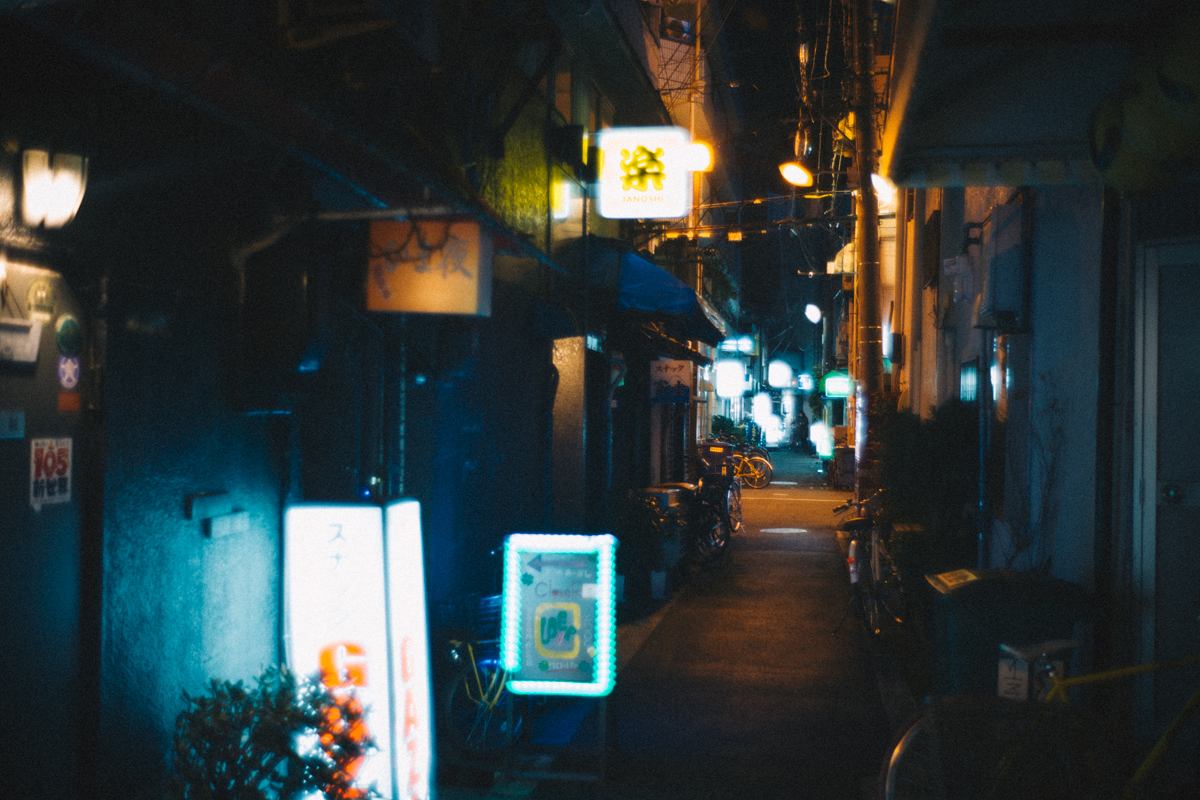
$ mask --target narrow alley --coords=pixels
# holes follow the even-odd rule
[[[744,490],[745,533],[735,539],[728,557],[693,574],[654,615],[621,625],[618,680],[609,702],[610,747],[604,783],[526,778],[499,779],[491,788],[442,785],[441,799],[523,797],[550,800],[574,798],[653,800],[724,798],[871,798],[890,729],[872,646],[854,615],[839,625],[849,597],[844,558],[831,509],[849,493],[826,488],[815,459],[781,451],[773,453],[776,478],[766,490]],[[587,768],[595,747],[596,713],[582,723],[558,760]]]

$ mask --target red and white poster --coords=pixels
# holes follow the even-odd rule
[[[30,477],[30,503],[35,510],[39,510],[44,505],[70,502],[71,496],[71,472],[72,438],[45,438],[31,440]]]

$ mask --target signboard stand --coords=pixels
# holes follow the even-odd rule
[[[528,769],[517,766],[525,752],[512,752],[504,770],[505,778],[531,778],[545,780],[596,782],[602,783],[605,781],[609,740],[607,697],[600,697],[597,701],[595,711],[597,715],[598,727],[596,750],[596,771],[557,771],[550,769]],[[510,694],[508,725],[513,723],[511,702],[512,698]],[[554,748],[543,746],[547,754],[553,754]]]
[[[609,534],[512,534],[506,538],[501,646],[503,665],[508,675],[508,691],[518,694],[596,697],[597,731],[597,771],[591,772],[528,770],[517,767],[518,753],[511,754],[508,772],[511,776],[561,780],[604,781],[609,739],[607,697],[616,682],[615,567],[616,538]]]

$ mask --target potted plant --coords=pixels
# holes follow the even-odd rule
[[[171,797],[175,800],[264,800],[285,799],[316,792],[338,800],[367,797],[370,792],[354,786],[353,776],[374,744],[365,733],[365,710],[352,692],[328,687],[317,678],[300,684],[286,667],[268,667],[250,689],[241,682],[212,681],[204,695],[194,696],[184,693],[185,709],[177,716],[172,758]]]

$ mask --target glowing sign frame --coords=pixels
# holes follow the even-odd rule
[[[693,173],[688,167],[690,163],[690,133],[684,128],[673,126],[608,127],[597,134],[597,144],[600,154],[598,212],[602,217],[612,219],[677,219],[689,215],[692,205]],[[661,172],[640,174],[635,177],[628,174],[626,166],[637,157],[639,149],[656,166],[661,165]]]
[[[835,371],[831,371],[823,377],[821,383],[823,396],[830,398],[844,398],[849,397],[852,393],[853,386],[850,377],[845,373]]]
[[[531,534],[515,533],[506,537],[504,553],[504,583],[501,640],[502,665],[509,674],[508,689],[517,694],[568,695],[601,697],[609,694],[615,685],[616,669],[615,558],[617,539],[610,534],[589,535],[573,534]],[[529,614],[531,602],[538,600],[537,587],[548,584],[549,578],[535,585],[532,574],[524,569],[538,559],[538,573],[553,568],[550,561],[542,562],[539,557],[594,555],[584,566],[575,563],[559,577],[570,578],[568,574],[595,567],[587,582],[578,583],[580,599],[594,600],[594,629],[592,633],[591,680],[549,680],[529,677],[523,669],[523,654],[531,650],[540,654],[545,650],[534,630],[539,620],[545,625],[545,619],[538,616],[547,610],[567,615],[566,603],[552,600],[550,595]],[[570,651],[578,655],[581,639],[586,643],[585,632],[580,632]],[[522,626],[528,616],[533,624]]]

